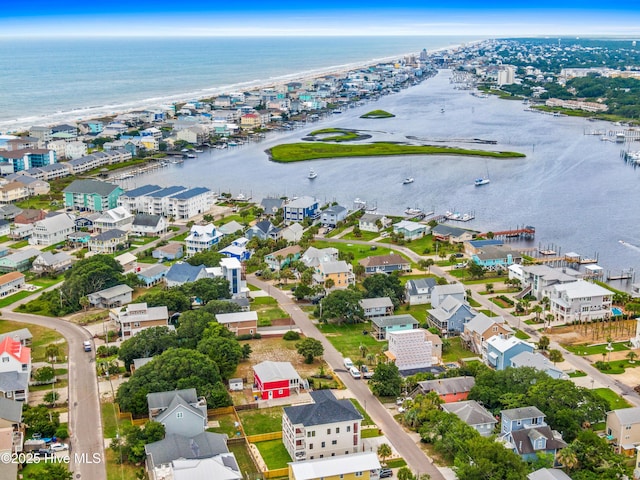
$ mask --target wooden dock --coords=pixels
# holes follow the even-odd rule
[[[535,227],[531,226],[524,226],[519,228],[508,230],[493,232],[493,238],[518,238],[533,239],[535,236]],[[488,233],[485,233],[481,236],[486,237]]]

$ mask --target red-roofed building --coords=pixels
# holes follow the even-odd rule
[[[27,401],[28,388],[28,384],[31,372],[31,348],[22,345],[19,341],[7,336],[0,343],[0,395],[18,401]]]

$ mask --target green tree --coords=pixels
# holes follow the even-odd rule
[[[298,353],[304,357],[304,362],[308,364],[313,363],[315,357],[321,357],[324,353],[324,348],[321,342],[313,338],[308,337],[295,344]]]
[[[392,301],[396,309],[402,302],[405,292],[404,288],[400,281],[400,278],[396,272],[389,275],[381,273],[368,276],[363,282],[362,286],[365,290],[365,298],[372,298],[389,297]]]
[[[203,336],[205,329],[213,323],[217,323],[214,315],[202,309],[184,312],[180,315],[176,332],[178,343],[181,347],[186,348],[195,349],[199,341]]]
[[[359,291],[351,289],[337,290],[330,293],[322,300],[322,306],[320,319],[325,322],[346,323],[357,323],[364,320],[364,312],[359,302],[362,298]]]
[[[51,391],[53,392],[47,392],[44,396],[43,398],[44,402],[52,407],[54,406],[56,402],[59,398],[59,394],[56,392]]]
[[[378,446],[377,450],[377,454],[383,464],[385,464],[387,458],[391,457],[392,453],[392,450],[389,444],[385,443],[383,443]]]
[[[136,358],[140,358],[153,357],[162,353],[166,350],[178,346],[178,340],[176,334],[167,327],[160,326],[144,329],[137,334],[121,343],[118,353],[118,358],[125,363],[125,368],[128,370]]]
[[[236,339],[232,338],[216,336],[206,336],[199,342],[197,347],[198,351],[206,355],[216,363],[218,367],[223,380],[227,380],[232,377],[243,356],[243,352],[242,348]]]
[[[232,301],[226,300],[209,300],[201,309],[207,312],[214,314],[236,313],[241,311],[241,307],[236,303]]]
[[[218,252],[214,250],[206,250],[201,252],[196,253],[190,257],[186,260],[190,265],[195,266],[203,265],[207,267],[215,267],[220,265],[220,261],[224,256]]]
[[[418,265],[421,270],[426,271],[430,273],[430,269],[435,263],[434,259],[429,258],[427,259],[423,259],[418,261]]]
[[[120,459],[124,462],[139,464],[146,458],[145,447],[146,444],[155,442],[163,439],[165,435],[165,427],[161,423],[150,421],[142,428],[134,425],[130,425],[125,428],[123,437],[111,442],[110,448],[116,454],[116,458]]]
[[[44,437],[52,437],[55,433],[60,424],[59,419],[59,412],[52,410],[46,405],[42,404],[34,407],[27,405],[23,406],[23,423],[33,432],[39,433]]]
[[[182,312],[191,309],[191,302],[188,296],[178,288],[174,287],[166,290],[149,292],[139,296],[136,300],[139,303],[147,303],[148,307],[161,306],[166,306],[170,312]]]
[[[249,359],[252,352],[252,350],[251,346],[247,343],[246,343],[242,345],[242,359],[245,360]]]
[[[486,273],[486,269],[480,265],[472,261],[471,260],[468,264],[467,269],[468,272],[471,277],[477,279],[484,277],[485,273]]]
[[[36,382],[49,382],[55,378],[55,372],[53,367],[48,366],[44,366],[39,368],[33,372],[33,377]]]
[[[537,345],[539,350],[545,350],[549,347],[550,343],[550,338],[547,336],[542,335],[540,338]]]
[[[564,358],[561,351],[556,349],[551,349],[548,354],[549,356],[549,360],[553,362],[554,366],[559,362],[563,362]]]
[[[403,380],[395,363],[382,363],[375,368],[374,373],[369,382],[369,386],[375,395],[383,397],[397,397],[402,393]]]
[[[45,350],[45,354],[50,363],[54,363],[60,355],[60,345],[55,343],[51,343],[46,346]]]
[[[44,463],[43,467],[30,471],[24,478],[27,480],[73,480],[73,472],[69,471],[66,465],[61,463]]]
[[[417,480],[415,476],[409,468],[405,466],[404,466],[399,469],[397,476],[398,480]]]

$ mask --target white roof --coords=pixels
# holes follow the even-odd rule
[[[525,344],[529,346],[533,350],[534,346],[531,344],[515,337],[507,338],[509,339],[502,338],[498,336],[495,336],[490,338],[487,342],[487,344],[492,346],[492,348],[498,351],[503,353],[507,351],[515,346],[519,344]]]
[[[553,286],[557,292],[565,292],[570,299],[577,298],[589,297],[608,296],[613,295],[613,292],[599,285],[583,280],[577,280],[577,281]]]
[[[416,231],[424,230],[428,227],[426,225],[411,221],[403,220],[402,221],[395,223],[394,226],[395,229],[399,229],[401,228],[411,232]]]
[[[262,382],[267,382],[277,380],[301,378],[290,362],[282,362],[265,361],[253,366],[253,370]]]
[[[216,314],[216,318],[219,324],[223,324],[254,321],[257,322],[258,317],[257,312],[253,311],[247,312],[238,312],[222,314]]]
[[[225,257],[220,260],[220,266],[229,269],[240,269],[241,265],[240,261],[236,258],[232,257]]]
[[[636,424],[640,423],[640,407],[634,407],[630,408],[619,409],[608,412],[617,416],[619,420],[622,425],[627,425]]]
[[[321,266],[322,271],[326,274],[338,273],[349,272],[351,271],[350,265],[349,265],[343,260],[339,260],[337,261],[329,261],[321,262],[320,266]]]
[[[381,468],[376,452],[364,452],[359,453],[305,461],[288,463],[290,466],[296,480],[308,480],[326,477],[336,477],[340,475],[371,470],[375,470]]]
[[[210,458],[198,459],[177,459],[172,461],[173,471],[173,480],[209,480],[214,478],[217,480],[240,480],[243,478],[241,474],[226,466],[223,459],[224,456],[233,456],[232,452]]]
[[[129,252],[120,255],[116,257],[114,259],[122,265],[124,265],[133,262],[137,260],[137,257],[133,254]]]

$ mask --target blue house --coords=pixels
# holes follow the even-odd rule
[[[303,222],[306,218],[317,219],[320,215],[318,202],[315,198],[308,196],[303,196],[295,199],[284,205],[284,219],[286,223],[299,222]]]
[[[487,365],[499,371],[511,366],[513,358],[517,355],[524,352],[534,353],[534,345],[514,337],[507,338],[503,338],[499,336],[492,336],[486,343],[487,347],[486,352],[486,358],[483,359]]]
[[[544,412],[533,406],[518,408],[501,411],[501,435],[500,440],[504,443],[506,448],[511,449],[525,461],[535,460],[538,454],[550,454],[555,456],[558,450],[567,446],[559,432],[553,430],[546,424]]]
[[[521,263],[522,257],[515,251],[508,246],[492,245],[484,246],[471,256],[473,262],[489,270],[494,270],[505,269],[515,263]]]
[[[145,285],[147,287],[160,283],[166,275],[169,269],[170,268],[166,266],[161,264],[157,264],[137,273],[137,276]]]
[[[204,265],[194,266],[187,263],[177,262],[170,267],[165,276],[165,282],[168,287],[179,286],[185,283],[193,282],[199,279],[207,277],[206,267]]]
[[[412,315],[406,314],[402,314],[400,315],[395,315],[371,318],[372,334],[377,340],[385,340],[388,332],[395,332],[415,329],[419,327],[419,323]]]
[[[322,211],[321,216],[321,224],[324,226],[336,227],[337,223],[343,220],[347,217],[348,211],[345,207],[338,205],[334,205]]]
[[[435,308],[427,310],[427,321],[430,327],[435,327],[444,335],[458,335],[462,333],[464,329],[464,325],[476,316],[476,312],[472,310],[468,304],[464,303],[452,296],[448,296]]]

